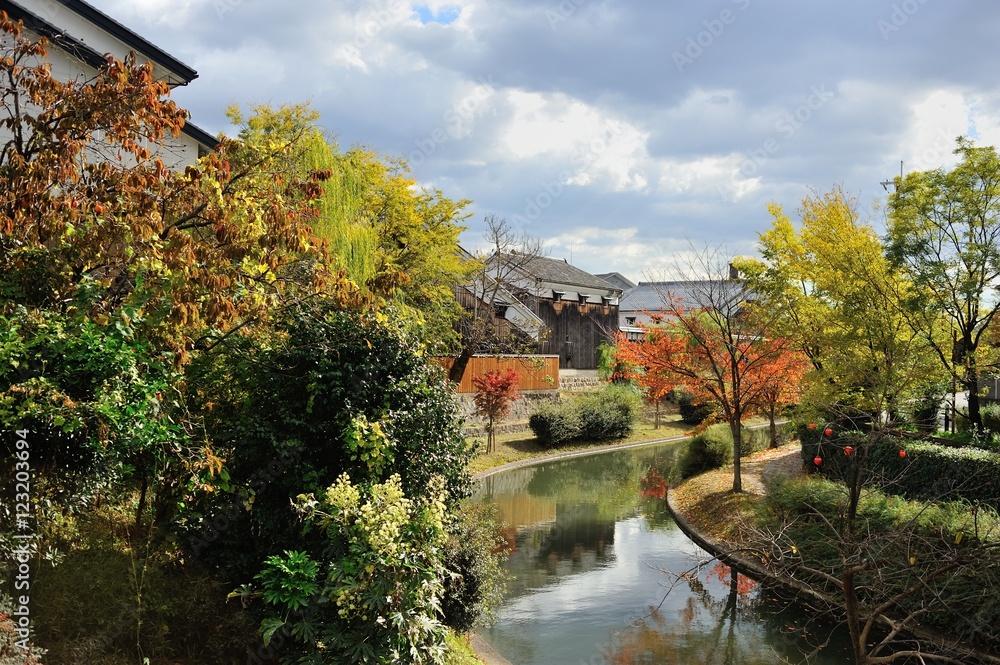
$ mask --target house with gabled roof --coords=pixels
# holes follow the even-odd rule
[[[665,281],[641,282],[636,286],[624,292],[619,305],[619,329],[630,336],[642,335],[642,326],[650,324],[655,316],[666,314],[669,308],[667,303],[670,298],[675,299],[678,304],[689,307],[702,307],[709,303],[721,303],[728,300],[745,302],[751,294],[747,290],[744,284],[736,279],[724,280],[710,280]]]
[[[538,353],[559,355],[561,369],[595,370],[598,365],[598,348],[602,342],[611,342],[618,327],[618,308],[623,289],[569,264],[566,260],[543,257],[534,257],[522,264],[510,280],[509,290],[538,317],[543,321],[546,331],[538,346]]]
[[[148,61],[152,66],[153,76],[173,87],[186,85],[198,77],[197,72],[106,14],[82,0],[0,0],[0,11],[5,12],[11,19],[21,21],[30,36],[47,38],[50,43],[47,59],[56,78],[66,81],[92,78],[106,62],[105,53],[122,60],[134,51],[139,62]],[[188,121],[178,137],[166,136],[155,149],[167,166],[177,169],[193,164],[201,156],[213,150],[218,143],[217,139]]]

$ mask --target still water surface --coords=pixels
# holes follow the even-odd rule
[[[508,586],[508,597],[494,626],[482,633],[514,665],[613,664],[753,665],[800,661],[830,637],[832,641],[808,662],[820,665],[840,665],[851,662],[845,637],[829,623],[812,617],[804,606],[776,598],[744,575],[733,575],[728,567],[709,560],[709,556],[679,530],[665,509],[663,480],[681,445],[674,443],[554,462],[493,475],[480,481],[475,499],[495,504],[509,526],[507,535],[514,548],[506,566],[513,577]],[[689,570],[669,591],[672,582]]]

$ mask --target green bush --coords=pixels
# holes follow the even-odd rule
[[[1000,435],[1000,404],[994,403],[989,403],[981,405],[981,417],[984,429],[989,440],[996,440]]]
[[[553,447],[575,440],[602,441],[627,437],[631,434],[642,405],[641,394],[634,386],[624,385],[610,385],[600,392],[578,396],[573,399],[556,404],[544,404],[529,417],[529,426],[541,444],[547,447]]]
[[[204,400],[201,411],[218,455],[225,459],[229,490],[211,493],[200,505],[191,505],[182,525],[182,543],[202,561],[221,570],[227,579],[239,583],[250,582],[266,557],[297,548],[311,553],[325,546],[317,534],[303,534],[291,502],[297,495],[321,492],[346,471],[358,482],[379,482],[397,473],[407,496],[422,496],[434,476],[444,477],[450,505],[455,506],[472,488],[466,467],[472,454],[462,434],[457,401],[439,368],[430,366],[413,342],[373,316],[341,311],[330,305],[319,303],[288,311],[275,325],[279,336],[270,344],[236,338],[225,352],[204,356],[189,369],[189,380]]]
[[[710,426],[703,432],[690,440],[677,465],[677,472],[681,478],[688,478],[710,470],[725,467],[733,462],[733,439],[728,423],[717,423]],[[769,433],[767,429],[753,429],[743,428],[741,434],[741,457],[745,457],[769,447]]]
[[[956,447],[884,436],[872,443],[864,432],[839,432],[828,438],[817,430],[802,439],[802,456],[805,464],[832,480],[844,480],[865,449],[865,475],[863,482],[873,484],[888,492],[914,499],[933,501],[956,500],[979,502],[995,507],[1000,507],[1000,453],[973,447]],[[823,462],[818,466],[813,462],[817,456]],[[852,449],[852,455],[844,454],[849,445]]]
[[[768,428],[743,428],[741,434],[741,457],[746,457],[766,449],[770,446],[770,433]],[[777,429],[779,442],[783,433],[780,427]]]
[[[715,414],[717,408],[715,404],[710,402],[696,402],[691,394],[682,391],[678,396],[677,401],[682,422],[692,425],[699,425],[707,419]]]
[[[319,496],[300,497],[299,506],[308,516],[309,526],[326,540],[326,547],[314,555],[296,550],[269,557],[263,570],[256,576],[269,611],[260,627],[266,644],[277,634],[289,639],[282,651],[283,663],[329,662],[329,658],[355,663],[444,663],[446,629],[439,616],[446,572],[443,555],[447,540],[443,479],[432,480],[424,495],[418,499],[406,498],[398,475],[366,488],[353,484],[346,474]]]
[[[733,454],[733,439],[728,424],[719,423],[710,426],[702,433],[692,438],[689,442],[685,452],[678,463],[678,472],[681,478],[688,478],[710,470],[723,467],[732,462]]]
[[[463,505],[454,524],[450,527],[445,566],[450,574],[445,583],[446,591],[442,603],[443,622],[456,632],[464,634],[477,626],[491,624],[495,612],[503,601],[506,587],[506,576],[501,565],[509,548],[501,532],[502,528],[498,508],[494,505],[467,501]]]
[[[601,392],[578,398],[573,406],[576,408],[579,425],[578,438],[599,441],[629,437],[633,430],[635,422],[642,405],[641,395],[634,387],[626,385],[609,385]]]
[[[577,411],[565,403],[558,404],[545,404],[538,408],[529,418],[529,426],[541,445],[549,448],[558,446],[568,442],[578,437],[580,429]]]

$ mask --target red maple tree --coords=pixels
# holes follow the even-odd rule
[[[508,368],[504,370],[489,371],[479,376],[473,377],[472,381],[477,390],[473,398],[477,415],[488,418],[487,431],[487,453],[492,452],[495,445],[495,426],[504,420],[510,412],[513,402],[519,398],[518,391],[518,383],[521,377],[515,370]]]

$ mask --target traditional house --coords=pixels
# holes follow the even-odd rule
[[[197,72],[83,0],[0,0],[0,11],[4,11],[11,19],[21,21],[27,32],[34,36],[47,38],[50,43],[48,58],[54,76],[60,80],[91,79],[106,61],[105,53],[122,60],[134,51],[139,62],[149,61],[153,68],[153,75],[173,87],[186,85],[197,77]],[[188,121],[178,137],[165,137],[155,149],[166,165],[172,168],[182,168],[193,163],[216,146],[218,140]]]
[[[623,289],[571,265],[563,259],[536,257],[525,262],[511,278],[510,290],[543,321],[546,331],[538,345],[538,353],[558,355],[561,369],[596,369],[598,365],[598,348],[602,342],[611,342],[618,327],[618,304]]]
[[[721,303],[733,298],[746,301],[749,294],[744,284],[736,280],[693,280],[691,281],[671,281],[641,282],[636,286],[624,292],[619,305],[619,330],[631,336],[641,334],[641,327],[650,323],[656,315],[664,315],[670,308],[668,303],[670,298],[674,298],[679,305],[690,307],[700,307],[713,303]]]

